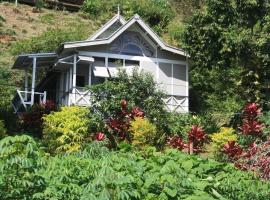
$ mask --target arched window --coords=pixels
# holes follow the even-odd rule
[[[129,43],[125,45],[124,45],[120,52],[122,54],[133,55],[142,56],[144,55],[143,53],[143,49],[142,51],[141,47],[134,43]]]
[[[139,33],[130,31],[126,31],[128,32],[124,33],[111,44],[109,48],[109,51],[113,53],[123,54],[130,55],[143,56],[152,57],[154,53],[154,50],[145,40]]]

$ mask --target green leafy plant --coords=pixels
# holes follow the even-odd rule
[[[54,112],[50,114],[43,117],[44,122],[43,137],[44,142],[46,143],[50,152],[69,152],[78,151],[81,147],[81,146],[90,135],[88,131],[88,120],[87,116],[89,115],[89,110],[86,108],[72,106],[74,107],[62,107],[59,112]]]
[[[4,123],[1,119],[0,121],[0,140],[4,137],[6,136],[7,131],[4,125]]]
[[[38,170],[42,169],[45,165],[42,155],[35,141],[30,137],[25,135],[21,135],[23,136],[6,137],[0,141],[0,193],[1,199],[5,200],[12,199],[34,199],[34,196],[39,193],[44,191],[45,187],[45,182],[44,177],[38,174]]]
[[[165,95],[162,91],[158,90],[158,87],[153,78],[149,73],[139,72],[136,68],[129,77],[126,72],[120,70],[118,77],[115,79],[90,87],[91,92],[92,96],[91,101],[91,108],[90,106],[91,113],[96,113],[104,122],[111,118],[117,118],[120,112],[122,114],[120,103],[124,98],[128,103],[128,110],[135,107],[139,108],[144,112],[146,117],[153,123],[157,126],[159,130],[167,130],[167,112],[165,109],[165,105],[163,100],[162,100]]]

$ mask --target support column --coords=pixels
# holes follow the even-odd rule
[[[92,64],[89,64],[89,69],[88,80],[88,84],[90,87],[91,83],[91,78],[92,72],[91,68]]]
[[[74,54],[73,61],[73,73],[72,77],[73,75],[72,87],[73,101],[74,105],[75,104],[76,96],[75,92],[76,84],[76,78],[77,64],[77,56],[78,55]]]
[[[68,74],[69,79],[68,82],[69,80],[68,89],[68,93],[69,91],[68,96],[68,106],[70,106],[72,102],[72,96],[73,98],[72,89],[72,66],[70,66]]]
[[[27,97],[28,85],[28,70],[26,67],[25,72],[25,90],[24,97],[24,101],[27,101]]]
[[[187,107],[186,111],[189,112],[189,70],[188,59],[186,62],[186,95],[187,97],[186,102],[186,107],[187,105],[186,109]]]
[[[65,85],[64,98],[65,96],[64,100],[64,104],[67,105],[68,105],[68,98],[69,94],[68,96],[69,88],[69,73],[70,72],[66,71],[65,76],[66,77],[65,80]]]
[[[31,105],[35,104],[34,103],[34,99],[35,85],[36,71],[36,63],[37,59],[35,56],[33,59],[33,65],[32,76],[32,80],[31,95]]]

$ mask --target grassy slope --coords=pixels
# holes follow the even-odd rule
[[[33,13],[33,7],[20,4],[16,8],[14,4],[5,2],[0,4],[0,66],[1,67],[10,69],[14,61],[14,57],[11,52],[11,48],[12,44],[18,41],[40,35],[45,32],[49,29],[66,29],[80,24],[84,27],[86,35],[85,36],[86,38],[99,28],[102,22],[95,20],[90,19],[86,16],[81,13],[72,13],[65,11],[58,11],[54,10],[42,9],[41,13]],[[20,82],[20,73],[13,71],[15,78],[16,76],[16,82]]]

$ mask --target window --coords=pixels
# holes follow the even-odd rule
[[[81,87],[85,87],[85,78],[86,77],[77,75],[76,78],[76,86]]]
[[[138,46],[134,44],[130,43],[131,44],[126,45],[122,50],[120,53],[122,54],[131,55],[143,56],[143,52],[141,48]]]

